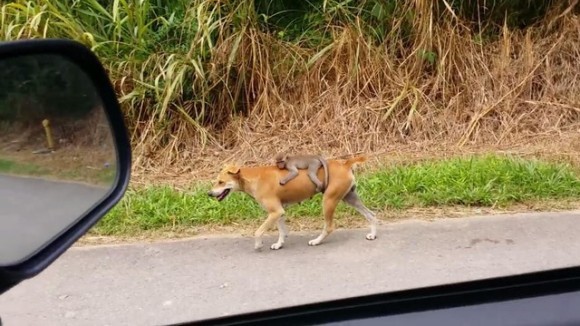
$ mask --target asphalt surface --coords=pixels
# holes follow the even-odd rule
[[[486,216],[428,221],[407,221],[390,223],[380,227],[376,241],[365,240],[366,230],[337,230],[321,246],[311,247],[306,243],[318,233],[299,234],[291,232],[283,249],[275,251],[266,248],[277,239],[274,233],[266,237],[264,251],[254,252],[252,238],[228,237],[214,237],[172,242],[72,248],[42,274],[17,286],[0,297],[0,315],[6,326],[21,325],[160,325],[338,298],[529,272],[580,264],[580,212]]]
[[[103,198],[109,189],[77,183],[63,182],[34,178],[0,175],[0,266],[17,262],[33,253],[47,242],[54,236],[69,227],[87,210]]]

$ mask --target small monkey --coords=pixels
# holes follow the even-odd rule
[[[318,155],[300,155],[290,156],[284,153],[279,153],[274,158],[276,165],[279,169],[286,169],[290,171],[287,176],[279,181],[280,185],[284,185],[291,180],[298,176],[298,169],[308,169],[308,175],[310,179],[316,186],[316,191],[323,191],[323,187],[328,186],[328,166],[326,160],[322,157]],[[321,166],[323,167],[325,176],[325,183],[323,184],[317,177],[317,171]]]

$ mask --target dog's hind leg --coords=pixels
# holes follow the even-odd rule
[[[278,220],[277,225],[278,230],[279,234],[278,240],[276,243],[272,244],[270,248],[273,250],[277,250],[282,248],[284,244],[285,239],[288,235],[288,231],[287,227],[285,223],[285,215],[281,215]]]
[[[376,239],[377,229],[377,220],[374,212],[373,212],[364,205],[356,192],[356,186],[353,185],[350,190],[343,199],[344,202],[352,207],[365,217],[369,221],[370,227],[370,233],[367,234],[366,237],[367,240],[372,240]]]
[[[315,246],[320,244],[328,235],[334,231],[334,227],[333,218],[334,213],[339,200],[338,200],[336,196],[330,195],[330,192],[325,192],[323,203],[323,212],[325,219],[325,223],[322,231],[320,235],[316,238],[309,241],[308,244],[311,246]]]

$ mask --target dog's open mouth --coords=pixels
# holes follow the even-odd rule
[[[230,192],[231,189],[225,189],[224,191],[217,196],[216,197],[218,201],[222,201]]]

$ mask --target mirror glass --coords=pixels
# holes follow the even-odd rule
[[[0,266],[13,265],[33,254],[71,226],[89,210],[103,200],[115,184],[117,170],[117,153],[111,128],[96,88],[86,74],[73,62],[62,56],[49,54],[21,56],[0,60]]]

